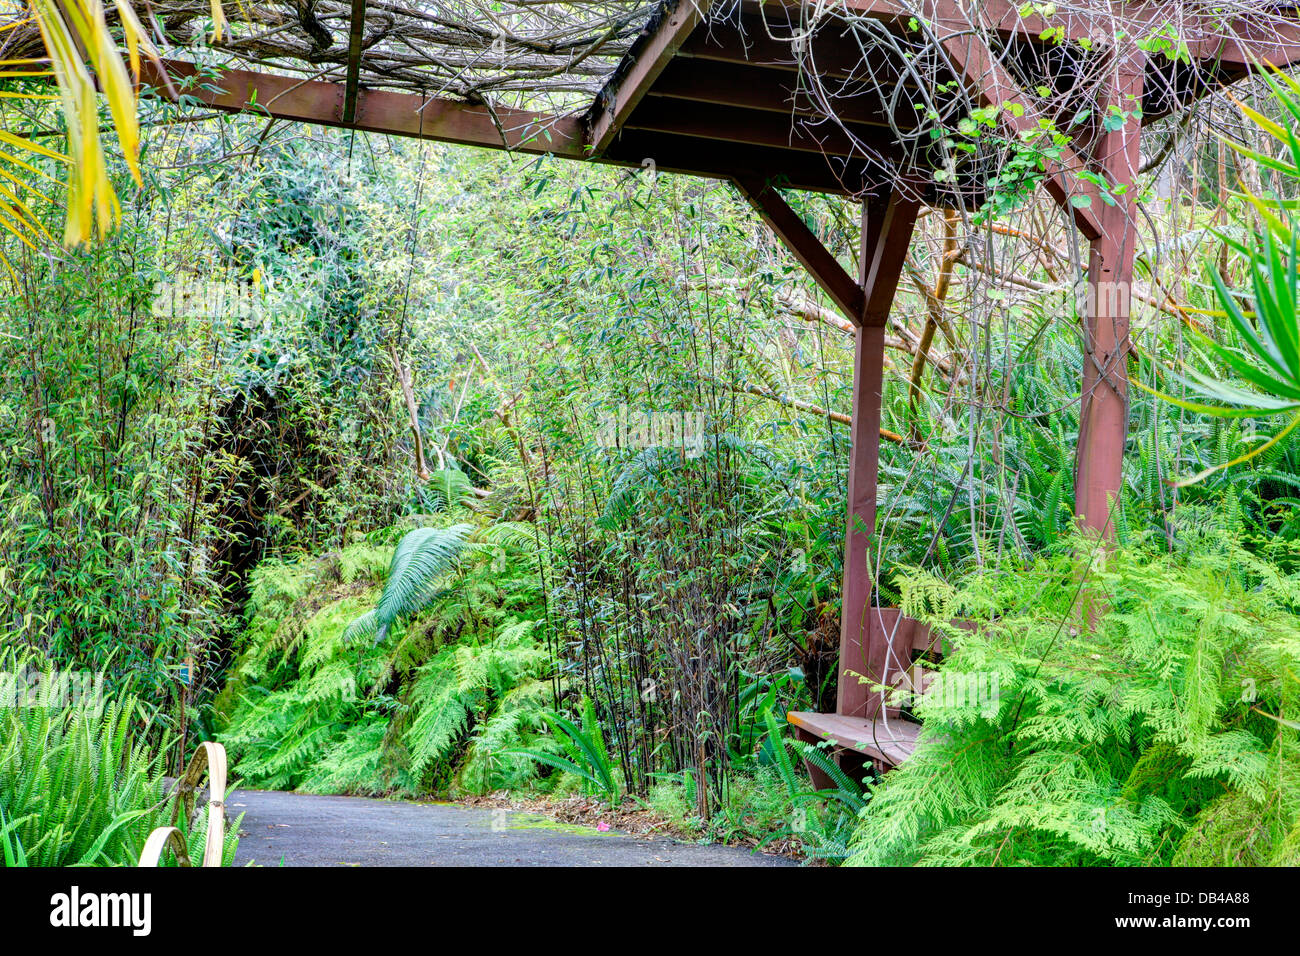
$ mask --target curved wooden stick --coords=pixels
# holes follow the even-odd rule
[[[170,847],[180,867],[191,867],[187,843],[183,834],[178,827],[157,827],[151,832],[140,855],[138,867],[145,868],[155,868],[159,866],[163,852]]]
[[[177,782],[170,826],[156,828],[150,835],[141,854],[138,867],[158,867],[164,849],[170,846],[181,866],[190,866],[189,853],[184,835],[177,825],[181,808],[185,807],[187,823],[193,816],[195,799],[194,794],[206,769],[209,777],[208,824],[202,867],[221,867],[224,844],[224,802],[227,780],[227,757],[223,745],[213,742],[205,742],[200,744],[184,774]]]

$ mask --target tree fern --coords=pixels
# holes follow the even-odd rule
[[[344,634],[346,642],[374,633],[376,642],[381,641],[400,616],[412,614],[423,608],[436,593],[438,579],[452,567],[472,529],[470,525],[460,524],[447,528],[417,528],[407,533],[399,544],[393,557],[388,577],[376,608],[353,621]]]

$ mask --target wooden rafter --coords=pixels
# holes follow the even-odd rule
[[[649,94],[650,99],[666,97],[690,102],[761,110],[779,114],[786,119],[786,129],[790,120],[816,115],[806,85],[801,87],[797,75],[790,73],[773,73],[762,66],[697,59],[678,58],[665,70]],[[835,100],[834,107],[835,116],[844,123],[907,130],[917,129],[925,120],[923,112],[908,98],[898,98],[892,105],[877,97],[850,96]]]
[[[611,90],[607,90],[598,98],[591,115],[588,141],[591,153],[601,156],[686,39],[707,16],[711,0],[678,0],[676,6],[664,17],[655,30],[638,50],[630,66]]]
[[[358,93],[367,0],[352,0],[350,19],[348,57],[345,82],[344,102],[342,117],[343,123],[352,123],[355,118]]]

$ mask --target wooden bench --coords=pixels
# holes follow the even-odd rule
[[[897,608],[868,607],[864,629],[842,628],[836,712],[832,714],[792,711],[786,714],[796,738],[807,743],[832,742],[830,755],[845,772],[860,782],[870,769],[879,773],[898,765],[914,751],[921,724],[903,714],[904,697],[912,688],[913,664],[919,658],[937,659],[942,651],[939,637],[932,634],[929,627],[902,615]],[[804,763],[817,789],[834,788],[835,784],[825,772],[808,761]],[[902,693],[873,692],[872,685],[880,682]]]

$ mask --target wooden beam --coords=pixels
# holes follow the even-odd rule
[[[741,193],[844,314],[856,325],[861,323],[865,302],[863,290],[790,206],[771,183],[755,177],[737,177],[734,182]]]
[[[708,14],[711,0],[677,0],[676,5],[652,28],[652,32],[632,48],[623,63],[630,64],[612,86],[600,92],[589,115],[589,130],[587,138],[591,154],[600,155],[604,152],[685,40]]]
[[[1003,40],[1021,39],[1042,44],[1081,40],[1103,45],[1114,44],[1116,31],[1123,30],[1131,40],[1141,40],[1165,28],[1173,19],[1167,4],[1135,2],[1096,3],[1092,5],[1061,4],[1054,15],[1043,15],[1048,3],[1029,8],[1019,0],[844,0],[845,10],[853,15],[880,21],[899,27],[908,27],[914,18],[942,32],[968,32],[972,27]],[[1289,16],[1263,9],[1256,14],[1225,20],[1222,13],[1209,9],[1181,17],[1175,27],[1188,45],[1192,60],[1218,63],[1228,68],[1248,68],[1269,53],[1278,65],[1300,63],[1300,20],[1294,12]],[[800,0],[742,0],[742,8],[800,6]],[[1051,39],[1041,39],[1050,29]]]
[[[649,96],[627,121],[626,128],[692,136],[707,140],[763,146],[822,155],[846,157],[862,157],[895,152],[894,139],[886,129],[846,123],[847,130],[831,120],[802,122],[788,115],[767,111],[684,102]]]
[[[998,122],[1013,136],[1019,138],[1022,134],[1047,135],[1039,133],[1041,114],[997,60],[983,38],[972,33],[953,31],[940,34],[940,42],[952,60],[969,92],[981,106],[998,108]],[[1060,159],[1045,159],[1044,187],[1056,202],[1071,215],[1076,226],[1091,240],[1102,232],[1099,217],[1102,201],[1097,186],[1085,176],[1086,164],[1068,144],[1059,147]]]
[[[354,122],[359,88],[360,67],[367,0],[352,0],[349,35],[348,57],[346,71],[344,101],[342,120],[345,124]]]
[[[1100,210],[1101,234],[1090,242],[1087,295],[1081,313],[1084,335],[1084,363],[1075,469],[1075,513],[1086,527],[1112,538],[1116,532],[1111,509],[1118,504],[1122,487],[1122,465],[1128,434],[1127,392],[1132,275],[1137,231],[1136,193],[1140,152],[1140,125],[1132,120],[1116,130],[1102,132],[1096,153],[1104,158],[1104,170],[1109,181],[1128,187],[1117,191],[1115,204]],[[1143,86],[1141,56],[1119,66],[1118,79],[1102,108],[1113,106],[1132,96],[1141,97]]]
[[[795,73],[769,70],[752,65],[680,58],[669,65],[649,93],[649,97],[665,97],[692,102],[755,109],[783,114],[787,117],[822,119],[828,114],[818,108],[807,87]],[[913,105],[913,97],[901,97],[891,113],[876,87],[853,89],[858,85],[851,82],[844,85],[843,95],[836,95],[836,90],[827,90],[832,97],[830,108],[836,118],[849,123],[913,131],[927,121],[924,113]]]
[[[940,85],[955,78],[948,74],[930,75],[928,70],[918,69],[919,76],[913,76],[902,58],[876,56],[866,59],[850,25],[841,19],[827,17],[808,35],[796,12],[785,22],[768,8],[764,15],[742,15],[738,19],[711,23],[708,29],[694,32],[679,50],[678,57],[721,63],[741,64],[763,69],[797,73],[812,67],[822,79],[866,79],[885,87],[902,83],[909,86]],[[803,46],[803,53],[795,51],[796,42]]]
[[[342,84],[240,70],[211,70],[171,59],[162,64],[142,63],[142,79],[166,98],[175,99],[165,88],[163,69],[181,97],[192,98],[212,108],[229,112],[247,112],[280,119],[528,153],[552,153],[573,158],[584,158],[584,134],[578,119],[525,111],[389,91],[358,90],[355,117],[350,123],[344,120],[345,88]]]
[[[1259,25],[1235,21],[1228,26],[1229,39],[1203,39],[1192,50],[1193,57],[1198,60],[1214,62],[1229,70],[1252,71],[1258,63],[1269,63],[1280,68],[1293,66],[1300,62],[1300,24],[1276,24]]]
[[[848,477],[840,639],[840,660],[848,663],[860,659],[865,645],[867,662],[884,661],[874,673],[864,674],[870,680],[885,681],[893,665],[881,652],[881,628],[873,627],[871,599],[875,566],[872,554],[876,525],[885,322],[897,285],[920,206],[915,197],[896,186],[885,195],[869,198],[864,202],[860,270],[865,302],[862,321],[856,332],[853,388],[852,445]],[[854,698],[850,686],[859,676],[840,673],[840,701]],[[881,708],[867,707],[867,714],[878,714]]]
[[[851,195],[860,192],[866,179],[868,162],[776,148],[724,142],[696,137],[629,129],[619,136],[604,155],[594,161],[633,167],[653,168],[658,171],[705,176],[725,181],[741,176],[757,177],[761,182],[772,178],[779,186],[830,194]]]
[[[863,326],[885,326],[905,261],[912,232],[921,204],[918,181],[900,176],[886,200],[872,199],[865,203],[860,268],[864,293],[864,307],[861,321]]]
[[[784,186],[832,194],[854,194],[862,190],[868,161],[826,156],[783,148],[727,143],[686,135],[627,130],[602,157],[590,157],[585,149],[583,128],[578,120],[499,107],[494,111],[487,106],[385,91],[359,90],[357,116],[351,125],[341,120],[346,88],[341,84],[236,70],[214,73],[184,62],[164,60],[165,74],[172,82],[174,95],[163,88],[164,71],[155,64],[142,63],[143,80],[166,99],[190,98],[212,108],[232,113],[245,112],[279,119],[527,153],[549,153],[571,159],[631,167],[653,166],[660,171],[728,180],[738,174],[777,179]],[[879,162],[894,162],[898,158],[883,152]]]

